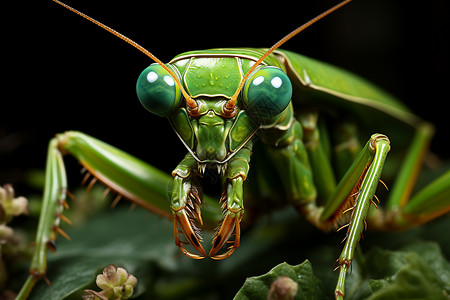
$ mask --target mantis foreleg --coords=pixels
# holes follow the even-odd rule
[[[230,160],[228,169],[226,174],[227,178],[226,185],[222,198],[223,204],[222,208],[224,216],[221,225],[216,231],[213,241],[213,245],[209,254],[214,259],[222,259],[231,255],[240,245],[240,224],[244,211],[243,184],[249,171],[249,164],[252,146],[253,146],[252,142],[250,141]],[[216,254],[228,241],[233,232],[236,234],[235,238],[228,250],[222,254]]]
[[[170,205],[174,216],[174,231],[175,243],[186,256],[196,259],[201,259],[206,257],[206,253],[201,244],[202,240],[200,233],[200,231],[195,223],[203,224],[200,211],[200,207],[202,201],[198,194],[196,187],[191,184],[192,173],[197,164],[196,160],[189,152],[172,173],[174,180]],[[189,251],[184,247],[182,242],[179,237],[180,232],[184,234],[188,241],[200,254],[196,254]],[[178,225],[179,224],[182,230],[181,232]]]
[[[189,152],[172,173],[174,177],[174,183],[172,192],[171,205],[172,212],[174,216],[174,229],[175,243],[185,255],[195,259],[201,259],[206,257],[206,252],[201,244],[202,240],[197,224],[203,225],[202,218],[200,212],[201,199],[195,187],[191,182],[194,176],[201,176],[204,172],[203,165],[206,169],[206,165],[199,164]],[[240,241],[240,223],[244,212],[243,197],[243,184],[247,176],[249,169],[249,164],[252,146],[252,142],[250,141],[234,155],[227,164],[225,169],[221,165],[219,170],[225,173],[226,180],[221,200],[223,217],[216,230],[209,255],[214,259],[220,260],[229,256],[239,247]],[[233,244],[225,253],[217,254],[224,246],[227,242]],[[183,244],[189,243],[199,254],[193,253],[186,249]],[[180,233],[186,237],[187,242],[183,242],[179,237]],[[236,236],[234,241],[228,241],[234,233]],[[193,174],[198,166],[200,174]]]

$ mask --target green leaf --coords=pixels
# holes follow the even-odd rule
[[[307,260],[301,264],[296,266],[292,266],[286,263],[281,263],[265,274],[261,276],[253,277],[247,279],[242,287],[239,291],[234,299],[238,300],[255,299],[267,299],[272,285],[278,278],[286,276],[294,281],[297,285],[297,291],[295,299],[323,299],[323,286],[319,279],[314,275],[311,263]]]
[[[412,251],[420,255],[420,256],[426,263],[439,277],[444,284],[447,292],[450,296],[450,262],[446,259],[442,250],[441,249],[442,245],[434,242],[417,242],[406,245],[401,249],[404,251]]]
[[[375,249],[368,255],[370,275],[371,280],[368,282],[374,293],[369,299],[371,300],[394,299],[449,299],[450,291],[450,265],[443,256],[437,244],[422,242],[418,242],[405,247],[403,251],[390,251],[379,249]]]
[[[390,280],[385,279],[381,279],[381,283],[376,280],[371,280],[370,284],[375,293],[369,299],[373,300],[390,299],[428,299],[432,300],[443,299],[448,299],[445,295],[444,285],[437,275],[419,255],[413,252],[404,254],[404,258],[407,260],[407,264],[400,269],[394,276],[390,277]]]

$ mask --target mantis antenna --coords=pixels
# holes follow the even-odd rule
[[[229,114],[234,114],[234,108],[236,104],[237,99],[244,84],[250,75],[263,60],[274,51],[286,42],[298,34],[302,31],[326,16],[337,10],[351,1],[352,0],[346,0],[339,3],[333,7],[322,13],[294,30],[281,39],[276,43],[268,50],[265,53],[250,69],[245,75],[242,79],[236,91],[229,101],[224,106],[224,111]]]
[[[195,100],[191,98],[187,92],[186,92],[178,78],[170,68],[165,65],[165,64],[149,51],[134,41],[113,29],[96,20],[77,10],[57,0],[51,0],[58,4],[75,13],[102,28],[121,39],[142,52],[164,68],[170,75],[174,80],[180,89],[182,93],[186,100],[187,104],[192,111],[197,111],[198,106]]]

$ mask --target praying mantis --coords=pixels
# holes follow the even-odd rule
[[[319,109],[313,107],[311,111],[309,107],[304,113],[300,112],[302,116],[297,118],[301,121],[294,120],[294,112],[285,112],[286,116],[283,120],[277,116],[285,111],[289,105],[285,106],[281,111],[269,112],[270,117],[259,115],[252,115],[250,112],[259,105],[253,106],[250,100],[241,104],[227,105],[230,107],[223,106],[234,98],[232,94],[223,92],[215,94],[209,91],[195,93],[190,88],[187,93],[194,99],[199,97],[222,98],[217,100],[221,101],[222,110],[213,105],[211,107],[207,102],[197,107],[203,107],[206,111],[195,112],[195,105],[188,105],[192,112],[185,105],[185,110],[182,112],[185,116],[176,115],[178,119],[172,119],[171,122],[182,142],[186,145],[188,150],[191,155],[186,157],[183,165],[180,166],[175,173],[175,178],[179,178],[179,192],[174,193],[179,195],[183,193],[183,187],[191,185],[188,178],[192,172],[201,175],[205,173],[205,168],[215,169],[224,176],[231,167],[225,164],[224,160],[232,162],[234,157],[246,162],[250,162],[249,152],[257,150],[251,148],[251,141],[257,130],[265,129],[269,131],[273,128],[269,127],[274,123],[273,118],[278,117],[277,123],[280,131],[287,130],[292,127],[295,122],[296,127],[308,128],[309,122],[312,121],[311,134],[309,142],[313,142],[314,135],[323,130],[314,119],[317,118]],[[302,172],[297,176],[295,174],[297,167],[290,171],[289,175],[285,175],[284,170],[287,170],[295,163],[291,162],[282,162],[283,158],[278,157],[276,153],[272,154],[272,159],[278,162],[280,166],[284,165],[279,172],[282,179],[286,184],[285,188],[290,195],[288,196],[300,212],[305,215],[307,219],[320,228],[328,229],[336,226],[337,218],[331,217],[335,215],[339,216],[343,212],[352,213],[352,209],[356,203],[362,204],[359,207],[361,215],[357,217],[354,217],[358,228],[352,237],[347,240],[345,248],[348,252],[344,251],[339,263],[340,267],[340,279],[336,291],[336,298],[343,297],[345,276],[347,270],[350,264],[352,253],[351,248],[355,247],[362,229],[365,225],[365,211],[371,203],[376,203],[374,199],[374,190],[377,185],[381,175],[382,164],[384,163],[384,158],[390,148],[388,136],[383,135],[374,135],[369,141],[365,150],[358,149],[364,154],[357,159],[357,155],[353,154],[352,160],[360,161],[354,167],[355,172],[358,173],[358,177],[350,177],[343,179],[341,187],[336,183],[325,183],[323,187],[318,188],[309,191],[310,195],[306,195],[297,196],[295,189],[298,182],[308,183],[308,180],[298,180],[294,182],[288,182],[295,177],[304,177],[306,173]],[[227,200],[226,215],[213,243],[213,248],[210,253],[213,258],[222,259],[232,254],[239,246],[239,224],[242,217],[243,205],[240,201],[243,200],[241,188],[243,183],[238,183],[239,180],[244,180],[247,175],[249,166],[240,166],[245,174],[237,177],[227,177],[231,181],[237,179],[235,183],[231,183],[227,188],[237,195],[235,201]],[[209,147],[204,148],[203,157],[199,154],[201,148],[194,148],[201,144],[199,137],[203,135],[199,133],[202,123],[193,126],[193,131],[197,139],[193,143],[188,133],[183,133],[182,129],[190,125],[185,120],[192,120],[211,113],[211,121],[216,122],[214,126],[210,124],[202,124],[206,126],[213,127],[221,121],[213,116],[228,119],[233,119],[235,123],[225,126],[230,126],[228,133],[233,133],[234,128],[244,131],[244,137],[240,140],[236,139],[237,145],[232,149],[225,150],[226,154],[222,155],[219,159],[215,157],[216,153],[210,150]],[[186,204],[177,205],[183,201],[172,201],[171,208],[168,218],[172,212],[175,217],[175,233],[176,243],[185,254],[194,258],[203,258],[206,254],[190,218],[194,219],[200,223],[206,223],[211,222],[204,216],[202,220],[197,205],[201,202],[194,190],[192,199],[187,205],[193,208],[186,213]],[[295,80],[300,81],[302,86],[309,87],[323,87],[323,83],[317,84],[314,77],[315,63],[307,58],[300,58],[295,54],[288,52],[284,52],[278,49],[273,52],[276,57],[269,62],[265,71],[261,70],[263,72],[276,69],[276,72],[283,71],[277,74],[271,79],[280,78],[282,83]],[[251,62],[255,63],[265,53],[264,50],[241,49],[239,50],[224,50],[200,51],[187,53],[173,60],[173,64],[177,64],[184,65],[184,72],[182,76],[185,85],[189,88],[191,65],[185,66],[186,62],[182,60],[189,60],[189,64],[193,64],[192,69],[203,66],[198,60],[208,59],[211,57],[220,57],[236,59],[237,63],[236,71],[242,78],[246,71],[251,74],[249,71]],[[418,134],[415,142],[419,146],[414,146],[414,149],[423,149],[420,145],[430,138],[430,127],[424,125],[416,126],[421,120],[409,112],[400,105],[394,109],[389,106],[397,106],[396,100],[391,100],[389,96],[381,96],[382,101],[386,99],[388,108],[381,108],[375,105],[366,105],[372,109],[378,110],[401,123],[417,129]],[[430,211],[411,222],[401,217],[394,216],[395,221],[386,226],[409,226],[413,224],[423,222],[432,217],[443,214],[448,211],[449,207],[448,197],[441,201],[434,201],[435,207]],[[62,148],[71,154],[76,156],[81,154],[75,153],[79,150],[71,150],[67,143],[74,142],[78,138],[83,141],[89,140],[90,138],[82,134],[68,132],[67,134],[60,135],[60,138],[53,140],[54,144],[52,149]],[[398,188],[394,188],[392,192],[395,196],[388,202],[388,206],[393,210],[406,205],[405,200],[399,200],[404,196],[397,197],[398,193],[403,196],[405,188],[408,185],[404,182]],[[325,143],[319,139],[315,141],[323,144],[318,148],[323,147],[318,153],[306,148],[300,151],[305,156],[307,152],[308,160],[314,160],[313,156],[319,155],[319,162],[324,161],[320,156],[324,155],[328,151]],[[178,236],[178,223],[180,223],[182,230],[189,242],[199,253],[194,254],[191,250],[186,250]],[[367,173],[365,166],[373,161],[378,162],[372,175],[374,176],[369,183],[365,183],[362,179],[369,176],[360,176]],[[448,173],[439,179],[438,189],[439,193],[448,194],[448,186],[449,182]],[[237,233],[231,250],[218,254],[223,245],[233,233]],[[152,203],[148,206],[149,210],[155,210],[152,206],[157,206],[157,211],[162,214],[167,214],[168,207],[166,203],[161,202],[156,204]],[[423,211],[425,204],[424,200],[416,200],[411,202],[412,210]],[[410,161],[405,164],[415,169],[416,164],[410,162],[417,160],[424,150],[418,150],[419,153],[411,154]],[[325,204],[323,210],[319,207],[313,207],[311,198],[323,199]],[[85,162],[85,167],[95,176],[100,177],[99,173],[96,174],[97,167],[90,167],[95,163],[94,162]],[[235,120],[245,118],[250,119],[254,117],[258,120],[249,122],[239,128]],[[317,170],[309,173],[315,174],[319,174],[322,164],[318,163],[315,167],[308,166],[306,169]],[[161,77],[168,76],[161,70],[149,70],[145,76],[148,81],[148,74],[152,72],[163,75]],[[307,144],[303,137],[299,136],[298,131],[290,136]],[[287,91],[286,94],[292,93],[294,99],[299,87],[294,84],[291,92]],[[231,110],[240,105],[240,112],[230,113],[224,113],[226,109]],[[355,200],[361,195],[360,190],[364,190],[368,193],[363,200]],[[341,191],[340,187],[344,188],[341,193],[345,194],[345,197],[340,196],[332,197],[333,193],[340,194],[334,191]],[[326,176],[320,177],[328,180],[334,176],[329,176],[330,170],[325,170]],[[307,190],[306,184],[298,189],[300,194]],[[312,75],[309,68],[302,69],[301,66],[306,64],[311,64]],[[373,89],[369,83],[362,83],[363,88]],[[309,186],[320,184],[309,178]],[[352,75],[341,73],[344,78],[353,78]],[[156,111],[157,114],[166,116],[167,112]],[[271,145],[274,149],[277,143],[272,139]],[[271,140],[268,135],[263,135],[262,140],[267,139]],[[332,66],[327,73],[337,71]],[[255,73],[253,80],[263,75]],[[38,239],[37,242],[46,243],[46,239]],[[383,149],[378,154],[375,150],[379,147]],[[141,96],[141,101],[145,104],[145,96]],[[354,211],[356,215],[359,209],[355,205]],[[86,153],[91,150],[80,150],[80,153]],[[99,179],[111,186],[106,179]],[[290,97],[286,96],[286,102],[290,103]],[[138,204],[142,204],[145,208],[146,204],[135,200]],[[352,234],[352,226],[349,226],[349,234]],[[245,108],[249,111],[248,115],[244,115]],[[239,67],[247,63],[246,69]],[[410,177],[402,181],[413,181]],[[102,144],[97,144],[101,147],[108,148]],[[245,83],[243,79],[235,81]],[[50,215],[49,211],[44,211],[43,213]],[[288,79],[281,73],[288,74]],[[60,179],[64,176],[61,174],[57,176]],[[370,114],[364,112],[368,119]],[[345,171],[340,170],[341,177]],[[236,83],[233,89],[238,90]],[[344,200],[352,201],[344,204]],[[174,107],[179,108],[178,104],[174,104]],[[325,93],[332,94],[327,89]],[[344,163],[348,168],[350,163]],[[269,68],[275,64],[276,68]],[[178,84],[173,83],[172,86],[178,86]],[[189,175],[182,175],[183,171]],[[132,194],[126,198],[133,198]],[[355,103],[362,104],[353,99]],[[295,72],[289,73],[288,69]],[[311,106],[308,101],[306,106]],[[338,98],[346,98],[335,95]],[[151,106],[150,111],[155,110]],[[240,118],[235,117],[239,113]],[[217,149],[217,145],[211,148]],[[181,68],[177,71],[182,73]],[[270,108],[274,105],[267,105]],[[285,120],[287,123],[280,123]],[[397,224],[397,221],[401,223],[406,224]],[[242,154],[237,154],[242,150]],[[237,204],[237,209],[233,206]],[[40,253],[45,250],[40,249]],[[365,163],[358,160],[362,159]],[[327,189],[332,191],[325,192]],[[321,63],[318,63],[320,69]],[[245,85],[242,90],[245,91]],[[316,154],[323,151],[322,154]],[[320,136],[325,135],[323,132]],[[106,151],[113,152],[116,150]],[[325,167],[330,169],[331,166]],[[379,93],[377,89],[375,93]],[[227,107],[224,111],[223,107]],[[322,74],[315,74],[318,76]],[[239,160],[234,163],[237,164]],[[168,110],[172,113],[171,109]]]

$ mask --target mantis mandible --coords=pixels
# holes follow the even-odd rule
[[[269,160],[283,183],[283,192],[299,213],[316,226],[324,230],[339,228],[347,230],[347,238],[338,261],[339,279],[335,293],[337,299],[343,298],[345,277],[350,266],[354,250],[369,218],[377,218],[382,221],[374,222],[381,228],[407,228],[440,216],[450,210],[449,190],[450,171],[410,198],[410,193],[432,133],[431,127],[409,111],[403,104],[371,84],[343,70],[292,52],[279,49],[282,44],[307,27],[350,1],[344,1],[300,27],[269,49],[218,49],[181,53],[166,65],[144,48],[108,27],[59,2],[55,1],[118,36],[147,55],[156,62],[144,70],[137,82],[138,97],[146,109],[159,116],[167,117],[187,151],[186,156],[173,172],[174,184],[169,207],[166,200],[165,190],[160,188],[167,176],[143,162],[121,151],[82,133],[70,131],[57,136],[49,144],[44,202],[27,289],[39,278],[45,276],[47,247],[52,247],[59,229],[59,219],[64,209],[67,185],[62,154],[69,154],[77,158],[88,171],[106,185],[126,198],[156,213],[173,219],[175,242],[182,252],[191,258],[200,259],[206,257],[198,227],[203,225],[212,226],[217,220],[217,210],[201,211],[200,207],[203,202],[213,202],[209,197],[202,198],[193,181],[204,174],[206,169],[214,170],[224,177],[225,185],[222,198],[223,206],[221,225],[216,232],[209,255],[214,259],[223,259],[229,256],[240,246],[240,223],[244,214],[245,184],[251,167],[257,170],[259,164]],[[331,158],[324,119],[327,112],[321,109],[325,104],[368,117],[373,113],[413,128],[416,133],[405,161],[390,194],[385,211],[368,217],[369,205],[378,205],[375,193],[386,156],[390,149],[390,139],[384,134],[374,134],[366,139],[367,143],[356,150],[344,147],[357,135],[340,136],[339,152]],[[266,158],[262,161],[251,161],[251,153],[265,148]],[[182,234],[193,249],[185,248]],[[339,117],[332,115],[336,124],[343,123]],[[230,249],[222,250],[229,241],[233,242]],[[270,182],[257,182],[270,187]],[[339,168],[333,165],[332,160],[338,162]],[[252,198],[264,198],[261,194]]]

